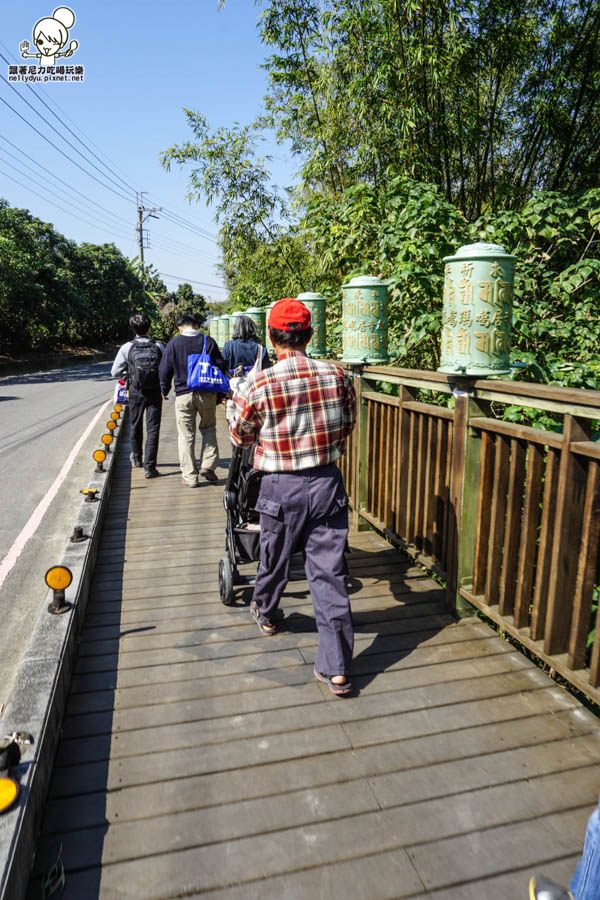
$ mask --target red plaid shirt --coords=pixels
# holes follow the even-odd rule
[[[269,472],[284,472],[297,471],[334,462],[344,451],[346,437],[352,432],[356,417],[356,398],[351,380],[340,367],[332,363],[311,359],[300,353],[290,352],[271,368],[252,374],[240,384],[234,395],[235,415],[230,425],[231,440],[238,446],[257,444],[254,460],[254,467]]]

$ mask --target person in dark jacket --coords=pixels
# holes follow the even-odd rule
[[[145,314],[134,314],[130,319],[130,326],[134,334],[134,339],[121,346],[111,369],[112,376],[118,378],[126,374],[128,382],[128,397],[131,427],[131,449],[130,460],[133,467],[145,467],[145,478],[154,478],[160,474],[156,468],[161,418],[162,401],[159,377],[159,366],[165,347],[161,342],[153,340],[150,336],[151,322]],[[146,442],[143,448],[143,435],[144,417],[146,421]],[[144,385],[140,384],[140,378],[144,379]]]
[[[163,398],[167,400],[173,379],[175,388],[175,411],[178,436],[178,451],[183,482],[190,487],[197,487],[199,474],[211,483],[219,479],[215,471],[219,461],[219,454],[216,432],[216,393],[209,391],[196,391],[188,388],[188,355],[202,353],[205,340],[206,350],[212,361],[222,372],[227,373],[227,365],[214,339],[201,333],[198,318],[192,314],[184,314],[177,320],[176,325],[180,333],[169,342],[165,350],[160,367],[160,381]],[[202,450],[199,471],[197,465],[195,451],[196,423],[197,418],[202,439]]]
[[[258,340],[258,333],[254,322],[249,316],[238,316],[235,321],[232,338],[224,344],[222,354],[232,375],[238,367],[242,366],[248,371],[254,366],[261,346]],[[262,346],[261,369],[268,368],[271,364],[266,347]]]

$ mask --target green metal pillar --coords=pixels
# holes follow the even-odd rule
[[[310,310],[313,330],[313,335],[307,347],[307,352],[309,356],[317,358],[327,356],[326,339],[326,303],[325,299],[321,294],[313,292],[306,292],[298,295],[297,299],[301,301]]]
[[[514,269],[515,257],[509,254],[498,244],[476,243],[459,248],[454,256],[445,258],[445,273],[440,366],[437,371],[448,374],[482,377],[505,374],[510,371],[509,359]]]
[[[230,339],[231,327],[231,316],[225,313],[221,320],[221,347]]]
[[[355,365],[365,364],[381,365],[388,363],[388,323],[387,310],[388,296],[386,284],[376,277],[368,276],[357,276],[342,286],[343,298],[343,319],[342,323],[343,361]]]

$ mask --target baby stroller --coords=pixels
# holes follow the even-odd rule
[[[226,527],[226,556],[219,561],[219,591],[222,604],[231,605],[235,602],[234,591],[235,586],[252,586],[255,582],[255,576],[242,576],[237,566],[260,561],[260,535],[259,514],[254,508],[259,495],[262,473],[252,468],[254,448],[244,449],[233,446],[232,451],[232,458],[224,493],[224,504],[227,516]]]

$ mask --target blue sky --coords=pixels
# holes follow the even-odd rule
[[[0,102],[0,133],[17,148],[0,139],[0,195],[16,206],[26,208],[73,240],[101,243],[113,240],[127,256],[137,255],[134,230],[136,214],[132,189],[144,191],[166,209],[182,217],[193,230],[175,225],[164,216],[149,220],[150,245],[145,258],[162,272],[217,286],[222,282],[215,270],[218,254],[215,242],[197,232],[197,227],[217,235],[212,210],[202,203],[190,206],[185,199],[187,178],[183,171],[164,172],[159,162],[159,151],[191,137],[181,107],[202,111],[213,125],[251,121],[259,111],[266,86],[266,75],[260,67],[265,54],[255,27],[259,11],[252,0],[229,0],[224,12],[217,12],[217,0],[176,0],[170,3],[153,0],[106,1],[74,0],[71,6],[77,18],[68,38],[77,40],[80,46],[71,58],[56,63],[85,66],[84,84],[61,83],[32,88],[101,159],[92,157],[22,83],[14,84],[17,94],[0,79],[0,96],[28,121],[24,122]],[[37,61],[20,59],[20,42],[27,38],[33,51],[32,27],[40,18],[51,16],[58,2],[22,0],[18,3],[3,4],[0,51],[11,63],[32,64]],[[296,166],[283,147],[266,144],[263,151],[274,155],[272,171],[277,184],[291,184]],[[30,128],[27,122],[98,177],[102,175],[74,151],[76,147],[116,184],[122,198],[93,180]],[[22,154],[27,155],[89,199],[72,194]],[[225,298],[224,288],[194,286],[215,299]],[[6,79],[9,66],[0,57],[0,72]],[[50,124],[45,124],[24,101],[41,112]],[[183,278],[164,278],[170,288]],[[107,175],[106,163],[116,172]]]

